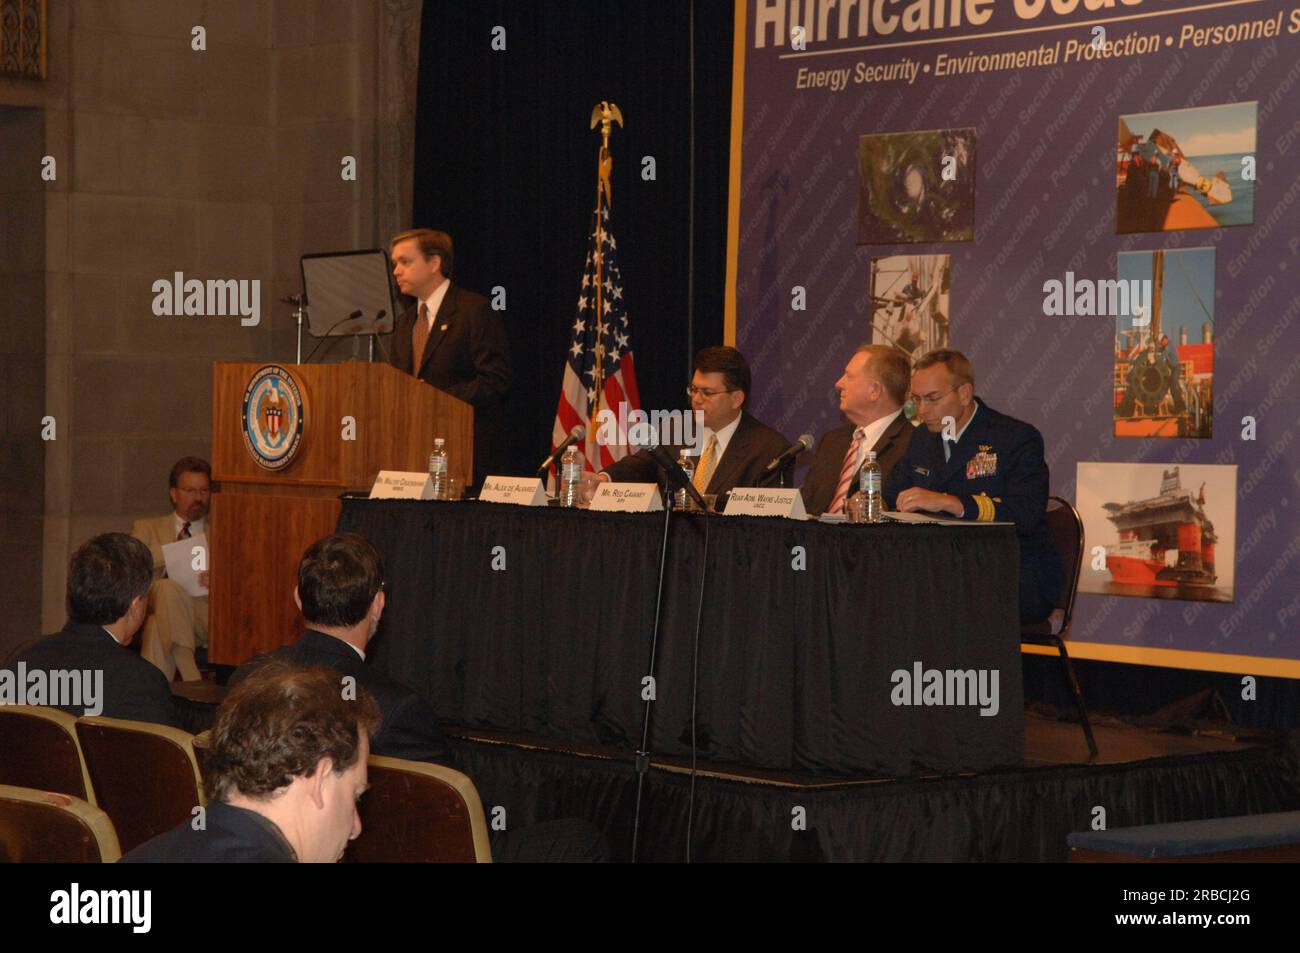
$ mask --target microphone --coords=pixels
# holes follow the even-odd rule
[[[770,461],[764,469],[764,474],[770,474],[779,468],[786,462],[794,458],[804,451],[813,449],[815,441],[811,434],[805,433],[793,444],[781,454]]]
[[[303,361],[304,364],[309,363],[311,358],[316,352],[330,337],[333,331],[346,322],[357,320],[363,316],[363,312],[359,308],[331,325],[313,349],[308,355],[307,359]],[[337,339],[333,342],[337,344]]]
[[[645,450],[665,472],[668,477],[669,484],[680,488],[684,488],[701,510],[707,513],[709,509],[704,498],[680,465],[669,452],[659,445],[658,436],[652,433],[644,444],[639,448]]]
[[[568,436],[543,462],[537,469],[537,474],[540,478],[548,468],[571,446],[586,437],[586,428],[582,425],[576,425],[570,432]]]
[[[378,343],[380,350],[387,362],[391,363],[391,357],[383,343],[382,338],[378,329],[379,324],[387,314],[386,309],[380,309],[377,313],[375,317],[370,323],[370,334],[374,342]]]

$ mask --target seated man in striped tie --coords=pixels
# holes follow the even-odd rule
[[[693,411],[700,412],[704,428],[698,442],[698,455],[692,481],[702,495],[721,495],[737,487],[791,485],[793,460],[779,471],[768,474],[765,470],[770,461],[782,454],[790,444],[780,433],[755,418],[744,409],[752,389],[752,374],[744,357],[736,348],[722,346],[703,349],[696,355],[691,385],[687,389]],[[647,451],[641,450],[616,462],[599,473],[584,473],[583,494],[589,499],[600,481],[649,483],[661,480],[661,469]],[[674,459],[683,451],[681,446],[666,446]]]
[[[811,515],[844,513],[847,500],[858,488],[858,472],[865,461],[866,451],[873,450],[881,470],[882,483],[905,454],[915,430],[902,411],[910,379],[910,368],[906,355],[898,349],[882,345],[862,345],[853,353],[836,385],[839,394],[840,410],[850,422],[826,433],[818,446],[809,472],[801,489],[806,511]]]
[[[176,462],[169,476],[169,494],[173,510],[164,516],[134,520],[130,534],[149,547],[153,560],[155,579],[149,594],[149,611],[142,631],[141,656],[154,665],[170,680],[179,672],[183,681],[201,680],[198,665],[206,650],[208,635],[208,596],[191,596],[174,580],[167,578],[162,545],[208,534],[211,466],[201,458],[186,456]],[[200,584],[207,586],[207,570],[199,574]]]

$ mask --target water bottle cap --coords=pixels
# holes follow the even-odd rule
[[[868,450],[865,456],[865,460],[868,462],[874,461],[876,458],[876,454],[874,450]]]
[[[442,448],[445,443],[445,438],[435,438],[435,448]]]

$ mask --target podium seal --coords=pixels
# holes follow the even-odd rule
[[[282,470],[293,460],[299,448],[303,432],[304,416],[302,394],[298,384],[287,368],[277,364],[269,364],[258,369],[251,378],[245,390],[242,405],[242,433],[246,448],[258,465],[269,470]]]

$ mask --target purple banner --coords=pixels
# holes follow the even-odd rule
[[[787,435],[824,432],[842,422],[831,389],[858,343],[891,343],[916,356],[938,343],[962,350],[974,364],[977,394],[1005,413],[1033,423],[1044,434],[1053,492],[1077,503],[1087,526],[1085,573],[1072,634],[1082,657],[1300,677],[1300,109],[1300,5],[1279,0],[1177,3],[1148,0],[738,0],[736,76],[740,121],[733,126],[730,332],[754,368],[754,414]],[[1096,463],[1152,465],[1104,499],[1107,483],[1077,487]],[[1180,502],[1150,516],[1162,492]]]

